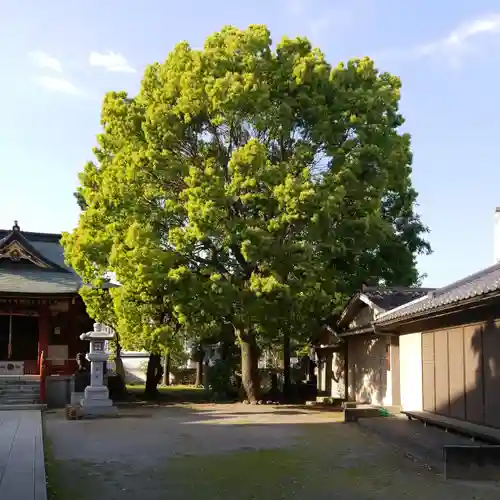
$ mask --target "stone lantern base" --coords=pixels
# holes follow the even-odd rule
[[[113,405],[112,401],[109,397],[109,392],[106,386],[95,387],[91,386],[87,386],[85,389],[84,396],[81,400],[80,404],[83,416],[100,416],[117,415],[118,411],[117,407]]]

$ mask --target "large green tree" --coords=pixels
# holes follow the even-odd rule
[[[411,284],[417,283],[416,254],[431,250],[423,237],[426,230],[414,210],[417,195],[411,184],[410,136],[399,131],[403,119],[398,109],[401,85],[399,78],[377,70],[370,58],[358,59],[332,67],[306,38],[284,39],[274,47],[266,26],[250,26],[246,31],[227,26],[207,39],[202,50],[193,50],[186,41],[177,45],[163,62],[147,67],[138,96],[130,97],[125,92],[111,92],[105,98],[102,110],[103,131],[98,137],[96,160],[85,167],[77,197],[83,210],[77,230],[68,238],[69,261],[78,269],[102,258],[127,290],[149,290],[152,282],[167,299],[174,319],[181,324],[230,324],[241,347],[243,385],[251,402],[259,398],[258,363],[260,338],[278,338],[285,330],[296,336],[313,328],[362,283]],[[128,252],[147,241],[151,248],[140,262],[147,274],[123,271],[122,264]],[[131,227],[141,229],[141,244],[129,237]]]

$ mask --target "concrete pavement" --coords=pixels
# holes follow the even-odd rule
[[[47,500],[45,469],[44,460],[41,412],[37,410],[15,410],[11,411],[0,411],[0,500]]]

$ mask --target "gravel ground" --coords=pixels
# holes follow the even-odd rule
[[[482,485],[445,482],[442,476],[421,463],[406,458],[404,453],[358,425],[340,423],[341,414],[262,406],[236,405],[179,405],[179,406],[122,410],[119,419],[66,421],[62,412],[47,413],[45,419],[45,434],[47,441],[49,479],[53,498],[59,500],[113,500],[242,499],[274,500],[279,498],[312,499],[340,499],[361,500],[395,498],[399,500],[408,499],[498,500],[500,492],[495,488]]]

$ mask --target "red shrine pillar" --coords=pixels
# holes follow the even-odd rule
[[[48,353],[48,348],[50,332],[50,325],[51,315],[50,310],[48,304],[41,303],[38,310],[39,314],[39,320],[38,327],[39,331],[38,344],[38,370],[40,370],[40,356],[43,351],[44,354],[44,358],[47,359]]]

